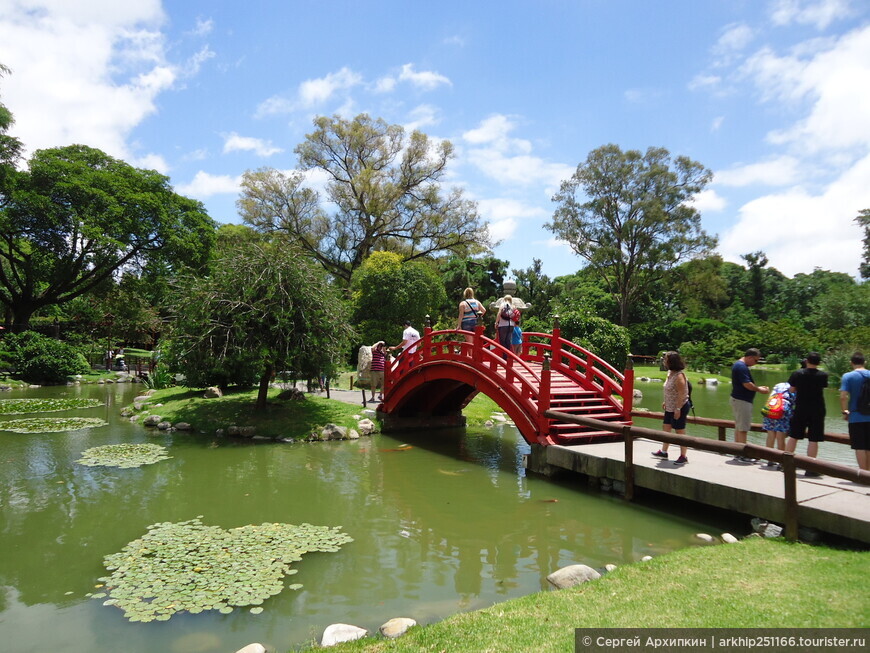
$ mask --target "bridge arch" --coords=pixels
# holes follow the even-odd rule
[[[616,439],[611,432],[594,432],[575,425],[558,424],[543,415],[551,408],[620,423],[630,423],[632,373],[623,374],[590,352],[561,338],[558,327],[551,334],[525,333],[520,353],[509,352],[495,341],[484,336],[481,325],[474,333],[454,330],[436,331],[427,328],[415,351],[403,353],[386,369],[384,402],[378,407],[385,431],[412,428],[433,428],[465,425],[461,410],[480,392],[490,397],[509,416],[529,444],[578,443]],[[471,343],[464,339],[472,334]]]

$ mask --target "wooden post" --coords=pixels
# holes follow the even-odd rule
[[[794,542],[798,540],[798,510],[796,484],[796,468],[793,452],[783,452],[782,467],[784,474],[785,528],[785,534],[786,540]]]
[[[634,494],[634,476],[633,453],[633,438],[631,430],[631,426],[625,425],[623,429],[624,444],[625,448],[624,453],[625,464],[624,473],[624,498],[628,501],[632,501]]]
[[[723,442],[727,440],[726,427],[722,426],[718,426],[718,440]]]
[[[538,436],[541,441],[549,435],[549,419],[543,414],[550,409],[551,387],[551,364],[549,356],[549,352],[545,352],[542,367],[538,399]]]

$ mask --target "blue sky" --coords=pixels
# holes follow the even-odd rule
[[[818,267],[857,275],[862,237],[852,218],[870,205],[870,4],[863,0],[617,0],[458,2],[441,3],[187,0],[0,0],[0,61],[14,71],[0,81],[0,98],[15,115],[14,133],[32,150],[78,142],[169,175],[177,191],[203,201],[211,216],[220,222],[240,222],[235,207],[242,172],[264,166],[290,171],[297,163],[293,150],[312,129],[313,116],[369,114],[452,142],[457,150],[444,183],[463,187],[501,242],[494,253],[523,269],[539,258],[550,277],[577,271],[583,262],[543,227],[554,211],[551,195],[593,148],[613,142],[628,150],[659,146],[697,160],[715,172],[714,182],[695,199],[706,231],[719,236],[719,253],[737,263],[741,254],[763,249],[773,266],[790,276]]]

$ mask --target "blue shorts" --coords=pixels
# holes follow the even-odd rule
[[[522,331],[519,326],[514,326],[513,329],[511,343],[513,345],[518,345],[522,344]]]
[[[469,318],[463,318],[461,322],[461,330],[470,331],[474,331],[477,325],[477,318],[473,317]]]
[[[687,418],[691,405],[691,403],[687,401],[677,416],[674,412],[665,412],[663,423],[666,425],[670,424],[674,430],[682,430],[686,428]]]

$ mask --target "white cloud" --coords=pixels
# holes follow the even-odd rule
[[[410,120],[404,126],[407,131],[418,130],[428,126],[437,125],[440,121],[439,110],[434,106],[426,104],[422,104],[414,108],[409,115]]]
[[[856,275],[862,253],[861,230],[853,221],[859,210],[870,205],[870,153],[843,174],[820,193],[815,195],[798,186],[781,193],[762,196],[740,207],[738,222],[720,237],[720,251],[726,259],[739,262],[739,255],[752,251],[763,250],[767,255],[771,265],[790,277],[799,272],[809,273],[814,267]]]
[[[227,153],[237,151],[252,151],[259,156],[268,157],[272,155],[283,151],[283,149],[274,145],[269,141],[253,137],[247,137],[241,136],[234,132],[223,135],[225,140],[222,152]]]
[[[720,129],[724,121],[724,116],[716,116],[711,123],[711,132],[715,132]]]
[[[496,241],[502,241],[512,238],[520,224],[521,220],[528,219],[541,219],[550,216],[543,208],[527,204],[511,198],[489,198],[478,200],[478,208],[480,213],[488,223],[491,236]]]
[[[491,239],[494,243],[499,243],[505,240],[512,238],[518,226],[518,221],[513,218],[503,218],[501,219],[488,222],[488,228]]]
[[[543,240],[534,241],[533,244],[536,245],[542,245],[551,249],[558,249],[563,248],[572,252],[573,252],[568,242],[560,239],[556,237],[550,237],[549,239]]]
[[[189,183],[175,186],[175,191],[180,194],[203,200],[219,194],[239,194],[241,185],[241,176],[234,177],[229,175],[215,175],[202,171],[198,171],[193,180]]]
[[[386,76],[377,80],[373,89],[375,93],[388,93],[393,91],[397,84],[397,80],[391,76]]]
[[[543,185],[545,194],[550,197],[562,180],[571,176],[576,171],[574,167],[548,162],[541,158],[531,155],[532,145],[530,141],[511,137],[510,133],[515,129],[516,123],[508,116],[497,114],[485,119],[475,128],[462,133],[462,138],[465,142],[484,147],[472,147],[465,153],[465,158],[487,176],[500,182],[504,185],[515,186]]]
[[[705,212],[718,212],[724,210],[727,205],[727,201],[712,189],[705,189],[695,195],[693,199],[689,202],[693,207],[703,214]]]
[[[830,149],[870,146],[870,121],[867,117],[870,106],[870,24],[848,33],[828,47],[805,58],[795,54],[780,57],[766,48],[747,61],[745,70],[754,80],[766,99],[799,106],[807,100],[810,104],[809,114],[790,128],[773,131],[768,135],[770,142],[777,144],[795,143],[812,152]]]
[[[706,74],[698,74],[689,82],[688,87],[691,90],[695,90],[707,88],[716,88],[722,83],[722,79],[720,75]]]
[[[214,23],[212,19],[207,19],[197,18],[195,27],[188,33],[195,36],[205,36],[212,32],[214,27]]]
[[[744,23],[732,24],[725,27],[722,34],[718,40],[714,47],[714,52],[725,55],[744,50],[753,39],[755,35],[754,30]]]
[[[433,71],[415,71],[413,64],[408,63],[403,65],[399,77],[399,81],[406,81],[417,87],[427,90],[432,90],[441,85],[452,85],[452,82],[445,76]]]
[[[739,165],[727,170],[717,171],[714,176],[714,183],[724,186],[741,187],[757,184],[773,186],[783,186],[795,183],[800,176],[800,161],[792,156],[784,155],[774,159],[746,165]]]
[[[340,91],[347,90],[362,83],[362,76],[345,66],[336,72],[327,74],[325,77],[303,81],[300,85],[298,91],[300,100],[303,106],[310,107],[327,101],[335,94]]]
[[[291,113],[295,108],[295,103],[288,98],[276,95],[265,100],[259,104],[255,112],[255,117],[260,118],[273,115],[277,115]]]
[[[92,0],[87,2],[31,1],[4,4],[4,15],[0,25],[0,41],[3,45],[3,62],[14,71],[3,82],[4,102],[16,118],[14,134],[23,141],[28,151],[82,142],[125,160],[136,160],[137,155],[126,142],[131,130],[156,111],[155,101],[158,95],[173,86],[180,74],[179,68],[166,60],[166,44],[161,29],[165,18],[159,1],[119,2],[112,0]],[[144,159],[155,162],[154,155],[145,155]]]
[[[129,162],[132,165],[139,168],[154,170],[162,174],[168,174],[170,167],[163,157],[160,155],[151,153],[137,158]]]
[[[852,13],[849,0],[777,0],[772,6],[771,17],[775,25],[785,26],[795,23],[812,25],[819,29],[823,29],[838,19],[848,17]]]

